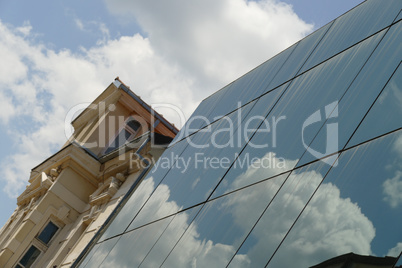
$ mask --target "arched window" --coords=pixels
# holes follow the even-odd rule
[[[120,147],[126,143],[132,140],[136,136],[140,129],[141,125],[141,124],[132,117],[129,117],[125,122],[124,126],[110,144],[106,151],[105,150],[104,154],[107,154],[116,149]]]

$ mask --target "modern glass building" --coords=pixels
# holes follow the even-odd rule
[[[215,93],[203,101],[169,147],[109,223],[75,263],[79,267],[307,267],[331,263],[330,259],[345,259],[340,255],[351,256],[362,255],[364,260],[387,260],[389,267],[402,265],[402,260],[398,261],[402,248],[402,60],[402,0],[368,0],[313,33]]]

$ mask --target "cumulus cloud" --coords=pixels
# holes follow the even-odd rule
[[[402,174],[400,161],[402,158],[402,135],[398,135],[396,139],[393,144],[393,151],[397,153],[396,160],[394,164],[387,167],[389,169],[394,169],[394,176],[385,180],[382,185],[384,195],[383,200],[389,204],[393,208],[395,208],[402,204],[402,194],[401,196],[402,188]]]
[[[390,179],[385,180],[382,186],[383,187],[384,199],[391,207],[395,208],[401,204],[402,204],[402,194],[401,196],[402,188],[402,172],[400,171],[396,171],[396,173],[394,177]]]
[[[335,185],[330,183],[323,183],[299,221],[292,230],[282,247],[287,249],[277,252],[273,261],[272,267],[290,267],[294,265],[294,260],[297,259],[299,267],[307,267],[321,261],[344,253],[351,252],[362,254],[371,254],[371,242],[375,235],[375,229],[372,223],[361,211],[357,203],[352,203],[350,199],[341,197],[339,188]],[[250,267],[264,266],[279,244],[300,212],[323,178],[321,174],[314,170],[303,170],[292,173],[252,233],[248,241],[243,247],[247,249],[247,256],[250,261]],[[233,210],[234,220],[237,225],[242,226],[248,225],[247,220],[250,207],[258,208],[260,202],[266,195],[273,196],[284,180],[278,177],[261,184],[252,191],[245,192],[239,200],[235,199],[230,201],[230,206]],[[245,180],[244,174],[236,179],[240,181]],[[245,200],[252,201],[252,204],[245,202]],[[285,161],[291,163],[291,159]]]
[[[84,31],[85,28],[83,23],[80,19],[76,18],[75,17],[74,22],[78,29],[81,29],[79,30]]]
[[[311,31],[313,26],[305,23],[295,14],[290,5],[274,0],[255,1],[237,0],[204,0],[190,1],[176,0],[167,2],[162,0],[146,1],[129,1],[125,0],[111,1],[106,1],[110,10],[116,14],[134,16],[138,22],[149,36],[153,49],[172,63],[176,63],[183,68],[183,73],[194,76],[196,80],[196,84],[204,86],[204,92],[198,92],[199,96],[205,97],[205,93],[209,94],[216,90],[216,85],[222,86],[241,75],[265,60],[271,57],[298,40]]]
[[[402,250],[402,242],[398,242],[396,246],[392,248],[388,251],[387,256],[397,257],[401,254]]]
[[[262,211],[281,186],[288,174],[284,174],[213,201],[211,213],[206,209],[189,225],[199,208],[197,207],[144,226],[123,236],[109,254],[110,247],[106,246],[96,252],[98,257],[91,262],[94,266],[108,267],[113,263],[113,267],[124,267],[137,266],[146,258],[143,267],[158,267],[171,252],[164,264],[168,267],[199,267],[224,266],[228,263]],[[366,255],[372,255],[371,242],[375,236],[375,229],[372,223],[362,212],[359,206],[348,198],[341,197],[340,189],[332,183],[323,183],[283,245],[284,251],[279,250],[272,262],[272,267],[292,267],[296,258],[300,267],[307,267],[338,255],[350,252]],[[231,267],[263,267],[323,178],[317,170],[306,167],[290,175],[283,186],[241,250],[232,260]],[[152,220],[166,216],[181,209],[175,201],[170,199],[170,192],[167,185],[160,184],[162,190],[154,192],[156,202],[144,208],[143,215],[133,227],[138,227]],[[225,228],[221,230],[224,234],[214,235],[222,222],[231,221],[231,232],[235,233],[232,243],[226,243],[221,239],[227,239],[228,234]],[[137,190],[133,199],[137,203],[143,203]],[[154,184],[153,179],[146,180],[147,189]],[[178,238],[181,242],[170,252]],[[390,249],[392,254],[399,249]],[[213,230],[203,224],[211,225]]]
[[[375,236],[375,229],[372,223],[362,212],[358,204],[354,203],[348,198],[341,198],[340,191],[334,184],[328,183],[324,183],[314,197],[309,205],[308,209],[293,229],[282,246],[282,249],[277,252],[270,265],[275,268],[279,263],[283,268],[293,264],[295,259],[300,260],[299,264],[303,267],[307,267],[321,262],[325,260],[345,253],[352,252],[364,255],[372,255],[371,248],[371,242]],[[285,257],[291,255],[291,259]]]
[[[117,75],[134,91],[150,104],[168,103],[174,105],[188,117],[202,99],[245,72],[292,44],[312,30],[312,26],[299,19],[290,6],[278,1],[267,0],[255,2],[242,0],[204,1],[189,2],[176,0],[168,3],[163,1],[121,1],[106,1],[110,10],[119,16],[123,13],[135,16],[147,38],[139,34],[110,39],[109,29],[100,22],[95,25],[103,34],[102,39],[92,47],[73,52],[67,49],[56,51],[37,41],[39,37],[28,21],[20,27],[14,27],[0,22],[0,56],[6,64],[0,65],[0,104],[1,110],[0,123],[5,131],[14,139],[16,150],[1,163],[2,172],[1,177],[6,186],[2,189],[9,195],[14,197],[20,193],[29,175],[29,170],[60,148],[67,138],[64,134],[64,118],[70,108],[80,103],[93,101]],[[183,123],[179,119],[181,115],[171,108],[159,108],[159,112],[180,127]],[[78,18],[73,18],[78,29],[86,30],[88,23]],[[29,127],[25,128],[21,127],[26,122]]]
[[[400,158],[402,158],[402,135],[399,135],[395,142],[394,141],[393,150],[398,153]]]
[[[164,219],[143,227],[137,231],[130,232],[124,235],[115,246],[109,246],[117,241],[113,239],[102,243],[89,262],[87,267],[110,267],[110,265],[117,267],[129,267],[138,266],[143,260],[151,249],[153,250],[144,263],[144,267],[155,267],[161,265],[163,261],[182,234],[186,231],[185,241],[184,245],[174,257],[169,259],[167,265],[173,267],[183,267],[187,266],[200,267],[207,267],[207,265],[217,266],[224,266],[235,252],[235,247],[200,238],[200,234],[197,229],[197,224],[193,224],[189,229],[188,227],[198,208],[195,209],[177,214],[173,217],[166,218]],[[165,203],[163,207],[168,211],[163,211],[158,207],[157,209],[152,205],[146,209],[145,214],[130,228],[144,224],[151,218],[160,218],[166,216],[172,209],[176,211],[181,210],[175,201],[168,201],[170,194],[168,187],[165,185],[159,185],[164,190],[153,193],[160,202],[154,202],[154,204]],[[152,176],[142,183],[144,191],[149,195],[154,183]],[[144,195],[136,191],[130,201],[135,200],[132,204],[138,203],[142,204],[144,200]],[[249,263],[248,259],[244,256],[240,256],[236,261],[239,267],[243,267]],[[154,246],[155,242],[159,243]],[[132,241],[136,241],[135,245]]]
[[[244,172],[234,179],[227,191],[228,192],[232,191],[261,180],[269,178],[281,173],[288,171],[297,165],[298,159],[294,160],[289,160],[275,156],[277,154],[273,152],[269,152],[259,159],[253,158],[254,162],[247,168],[245,172]],[[247,154],[244,158],[249,158]]]
[[[0,93],[0,122],[1,120],[3,124],[7,124],[9,119],[10,118],[16,113],[15,109],[12,103],[12,98],[8,97],[8,96],[1,92]]]
[[[21,34],[19,30],[7,25],[0,23],[0,56],[7,60],[7,65],[3,64],[0,68],[2,73],[0,78],[1,114],[0,121],[7,132],[14,140],[17,147],[15,153],[2,162],[2,178],[6,184],[4,191],[12,197],[18,194],[27,180],[29,174],[29,170],[60,148],[67,138],[64,132],[64,119],[69,109],[80,103],[90,102],[106,88],[117,75],[149,103],[171,103],[177,105],[187,116],[195,108],[196,102],[191,91],[191,80],[180,76],[176,70],[159,57],[155,56],[148,39],[138,35],[121,37],[117,40],[109,40],[103,45],[76,53],[67,50],[55,51],[33,42],[30,35],[26,36]],[[179,125],[174,116],[171,120]],[[165,95],[163,100],[159,94]]]

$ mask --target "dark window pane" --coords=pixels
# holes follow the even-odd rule
[[[139,122],[131,118],[129,118],[129,120],[127,122],[127,126],[133,130],[135,133],[138,130],[141,125]]]
[[[105,152],[105,154],[107,154],[112,151],[120,147],[126,143],[129,139],[132,134],[125,129],[122,129],[120,133],[118,135]]]
[[[32,245],[22,258],[19,263],[25,267],[25,268],[29,268],[33,264],[40,254],[41,253],[39,249]]]
[[[58,230],[59,229],[54,223],[50,222],[49,222],[40,234],[39,233],[38,239],[42,241],[43,243],[48,244],[49,242],[53,237]]]

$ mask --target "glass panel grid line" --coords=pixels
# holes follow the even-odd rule
[[[212,100],[194,112],[190,118],[207,115],[208,119],[198,121],[188,129],[168,146],[169,154],[175,157],[172,164],[145,174],[142,185],[151,185],[144,194],[130,195],[122,205],[126,216],[118,218],[112,228],[113,219],[99,231],[100,235],[91,242],[92,246],[79,261],[85,267],[106,266],[110,261],[131,266],[175,266],[177,258],[188,265],[203,266],[207,263],[229,267],[243,265],[274,267],[286,256],[306,255],[306,259],[313,264],[343,250],[332,250],[338,240],[333,238],[354,238],[349,232],[339,236],[338,231],[357,231],[357,235],[367,234],[362,244],[347,239],[340,244],[357,254],[380,256],[390,250],[391,241],[399,246],[402,233],[398,227],[401,219],[395,207],[401,205],[395,184],[382,184],[382,180],[387,183],[402,182],[401,157],[402,125],[399,120],[401,89],[399,79],[395,79],[401,70],[401,51],[398,46],[402,25],[401,2],[389,2],[381,9],[381,3],[367,0],[354,8],[367,4],[356,12],[349,14],[342,22],[342,15],[329,23],[329,27],[301,45],[301,40],[292,45],[281,58],[231,87],[238,79],[233,81],[204,100]],[[224,118],[229,115],[244,124],[247,118],[258,114],[263,121],[256,121],[239,145],[232,150],[214,146],[214,134],[225,129]],[[226,166],[212,172],[206,167],[200,171],[193,167],[188,170],[174,167],[179,158],[190,159],[197,153],[218,158],[231,156]],[[267,119],[274,119],[281,115],[287,117],[286,128],[279,131],[280,143],[279,148],[268,140],[270,134],[258,133]],[[355,219],[354,210],[347,210],[343,203],[330,202],[330,194],[338,194],[338,189],[342,200],[347,200],[360,209],[375,229],[375,239],[371,238],[371,230],[356,220],[349,226],[346,218]],[[253,166],[242,160],[249,153],[259,160],[269,154],[288,161],[284,168]],[[332,248],[319,248],[320,258],[314,256],[308,243],[317,245],[328,242]],[[390,206],[387,225],[376,224],[384,218],[381,202]],[[315,125],[304,132],[307,120],[317,113],[321,116]],[[193,142],[213,146],[211,150],[197,150]],[[252,145],[264,140],[268,141],[266,149],[258,149]],[[310,222],[324,217],[335,224],[328,224],[323,220],[316,220],[323,230]],[[328,217],[334,210],[344,217],[337,218]],[[335,128],[327,127],[336,122],[336,140],[328,133],[335,133]],[[391,195],[384,197],[384,192],[393,185]],[[239,78],[251,73],[281,52]],[[378,14],[378,19],[367,16],[363,19],[364,14]],[[253,259],[260,250],[265,251],[257,260]],[[393,257],[401,256],[395,246]],[[349,227],[341,230],[338,221]],[[242,164],[238,170],[235,163],[239,160]],[[238,100],[246,102],[238,105],[232,103]],[[239,210],[253,213],[235,214]],[[308,232],[316,237],[303,237]],[[298,52],[306,54],[290,58]],[[365,27],[357,22],[368,22]],[[312,217],[310,213],[316,213],[319,217]],[[238,224],[239,219],[248,224]],[[224,100],[231,93],[237,94]],[[226,141],[220,135],[218,141]],[[334,47],[327,44],[338,42]],[[236,116],[237,111],[245,116]],[[225,134],[230,138],[236,134]],[[299,125],[303,124],[301,135]],[[318,213],[313,209],[322,209]],[[273,186],[269,191],[267,185]]]
[[[355,129],[352,134],[349,138],[345,144],[344,148],[346,148],[349,143],[359,128],[362,123],[369,113],[370,111],[377,101],[381,94],[387,86],[389,82],[390,82],[394,75],[396,73],[402,62],[401,60],[398,65],[396,69],[394,70],[392,74],[387,81],[376,98],[370,106],[370,107],[365,114]]]
[[[368,57],[355,77],[352,81],[348,88],[349,88],[352,83],[353,85],[353,82],[360,73],[369,59],[381,42],[382,39],[384,38],[385,34],[384,35],[376,46],[374,50],[371,52],[369,57]],[[236,162],[237,158],[233,161],[232,165],[227,169],[227,170],[223,176],[206,200],[206,202],[210,201],[211,197],[216,189],[225,177],[228,172],[229,171],[231,166]],[[281,97],[285,92],[290,85],[291,84],[289,84],[277,101],[268,113],[265,118],[269,116],[270,113],[277,103],[280,101]],[[329,156],[322,157],[325,158],[338,154],[343,151],[339,150],[338,152],[327,155]],[[319,161],[322,159],[318,159],[318,160],[306,163],[299,167],[303,167],[317,161]],[[243,148],[238,155],[239,156],[240,156],[244,149],[246,147],[248,143],[243,147]],[[254,132],[250,139],[251,141],[253,136],[254,136],[256,132]],[[134,217],[130,223],[135,219],[139,212]],[[124,232],[125,233],[129,227],[129,225],[128,225]],[[341,98],[342,99],[345,94],[346,94],[347,90],[346,90],[344,94]],[[191,207],[193,207],[203,203],[199,203],[193,206]],[[278,174],[278,175],[282,175],[282,174],[287,172],[288,171]],[[345,145],[342,149],[346,148],[346,143]],[[303,154],[302,156],[308,151],[306,150]],[[267,178],[262,181],[264,181],[270,178]],[[241,189],[245,188],[248,186],[240,188]],[[295,171],[295,168],[291,169]],[[177,212],[178,213],[183,211],[184,210]],[[176,213],[169,215],[170,216],[175,214]],[[300,161],[302,157],[298,160]],[[272,177],[276,177],[277,175],[276,175]],[[324,122],[323,126],[326,123]],[[372,105],[373,105],[375,101],[374,101]],[[369,112],[368,110],[366,114]],[[143,206],[145,206],[145,202]],[[161,183],[163,180],[162,178]],[[379,94],[377,97],[378,98]],[[261,126],[262,122],[260,125]],[[296,166],[297,168],[297,163]],[[166,176],[167,172],[165,175]]]
[[[178,158],[176,159],[174,159],[174,161],[167,172],[165,173],[163,177],[159,182],[158,184],[153,190],[147,199],[141,207],[140,209],[132,219],[127,226],[124,231],[126,231],[129,227],[132,222],[133,222],[135,218],[140,212],[147,202],[151,197],[152,195],[160,184],[161,184],[163,180],[167,175],[176,162]],[[186,150],[189,145],[188,143],[180,154],[179,156],[183,154]]]
[[[325,180],[325,179],[332,169],[333,167],[331,164],[331,166],[323,177],[321,181],[312,194],[309,198],[306,204],[305,204],[295,220],[294,221],[291,226],[287,231],[285,235],[277,246],[274,252],[269,259],[265,266],[266,267],[267,267],[287,237],[300,217],[303,213],[310,202],[320,187],[320,186]],[[366,141],[358,145],[351,147],[347,149],[343,149],[338,152],[336,160],[333,162],[338,161],[338,160],[345,152],[349,151],[361,146],[362,145],[367,144],[373,141],[392,134],[402,130],[402,128],[399,128],[399,129],[392,131],[388,133],[375,138],[368,141]],[[258,223],[267,209],[274,199],[275,198],[275,196],[267,206],[266,208],[259,219],[255,222],[255,224],[236,252],[233,256],[231,260],[232,261],[244,243],[252,232],[255,227]],[[291,171],[288,177],[289,177],[291,173],[295,170],[299,169],[301,167],[297,167]],[[284,185],[287,179],[288,179],[287,177],[282,185]],[[308,163],[310,164],[303,165],[306,166],[311,164],[313,163]],[[279,193],[279,189],[277,193]],[[228,267],[230,263],[231,262],[229,262]],[[316,160],[319,161],[321,160]]]
[[[332,166],[325,176],[322,180],[320,184],[316,189],[306,204],[300,212],[297,218],[293,223],[291,227],[287,230],[286,234],[281,241],[277,246],[275,252],[271,256],[267,263],[266,263],[265,267],[267,267],[276,256],[277,253],[281,256],[276,259],[276,261],[283,259],[284,254],[289,253],[289,251],[294,252],[291,248],[292,246],[288,243],[291,241],[295,241],[302,243],[298,239],[303,239],[300,233],[300,224],[303,225],[303,219],[305,227],[310,224],[307,220],[305,209],[309,206],[310,212],[315,210],[313,208],[317,209],[317,202],[314,206],[314,201],[309,205],[311,200],[315,199],[315,203],[316,201],[321,199],[315,197],[316,195],[320,196],[324,195],[329,194],[329,191],[333,191],[335,188],[335,192],[339,189],[342,184],[340,181],[340,184],[334,183],[341,179],[343,179],[343,186],[345,189],[354,188],[354,191],[360,192],[361,186],[356,187],[356,185],[353,187],[351,184],[351,180],[360,179],[359,185],[361,185],[363,181],[367,181],[353,173],[350,175],[351,177],[343,176],[349,173],[348,169],[355,170],[356,167],[358,172],[367,171],[367,166],[364,165],[369,165],[368,171],[369,170],[373,171],[377,169],[377,166],[372,164],[373,160],[375,162],[379,161],[376,158],[376,151],[367,151],[368,148],[384,148],[384,152],[383,150],[382,153],[388,155],[393,148],[391,145],[388,149],[386,145],[385,147],[378,145],[382,142],[386,140],[390,140],[393,141],[392,144],[396,144],[393,142],[397,141],[400,136],[402,127],[399,129],[377,138],[370,141],[364,142],[366,146],[356,146],[352,148],[348,148],[347,150],[343,150],[338,157],[341,158],[346,158],[344,162],[344,166],[337,170],[332,168]],[[342,198],[350,200],[351,197],[353,205],[356,205],[360,213],[360,208],[363,212],[363,207],[359,206],[357,200],[361,200],[361,196],[353,196],[358,199],[352,199],[353,195],[348,194],[344,195],[340,195],[342,200]],[[366,200],[370,200],[370,203],[366,204],[366,209],[368,207],[372,207],[371,201],[373,201],[372,196],[370,191],[366,187],[366,191],[364,191],[364,195],[366,196]],[[334,189],[329,190],[324,187],[321,187],[321,185],[324,181],[328,185],[334,185]],[[296,229],[297,231],[293,232],[293,235],[296,235],[296,239],[297,240],[292,240],[291,238],[285,240],[292,231],[292,229]],[[354,251],[347,247],[350,244],[346,244],[345,252],[354,252]],[[371,254],[356,252],[358,254],[378,256],[377,254],[369,253]],[[387,255],[379,254],[379,256],[393,256],[397,258],[393,253],[388,253]],[[361,157],[367,155],[369,156],[367,159],[363,158],[363,163]],[[298,221],[301,222],[298,226],[299,230],[295,227]],[[312,254],[311,252],[307,252],[299,251],[305,254]],[[380,143],[374,142],[372,143],[370,142],[376,140],[378,140]],[[368,214],[362,213],[364,214],[359,214],[364,217]],[[340,254],[341,252],[337,251],[332,253]],[[397,227],[394,226],[394,228],[398,228],[400,225],[396,224]],[[375,230],[376,236],[377,238],[377,227]],[[401,218],[398,218],[396,220],[400,222]],[[275,267],[279,264],[275,263],[273,267]],[[370,156],[372,156],[372,161],[369,160]],[[369,241],[371,247],[372,245],[372,241]],[[336,247],[338,248],[339,245],[335,243]],[[371,225],[371,221],[367,218],[367,219]],[[308,229],[304,229],[304,232],[308,231]],[[357,228],[360,228],[361,225],[359,224]],[[389,227],[381,226],[386,229]],[[282,254],[279,253],[282,248]],[[356,164],[360,164],[360,166],[356,166]],[[381,138],[385,138],[381,141],[380,140]],[[330,239],[334,236],[329,236]],[[367,178],[364,175],[363,178]],[[321,191],[319,195],[318,191]],[[378,221],[384,221],[383,219]],[[385,248],[389,250],[389,247]],[[302,218],[299,220],[300,216]],[[305,239],[301,241],[306,241]],[[295,243],[293,242],[293,247]],[[348,154],[350,150],[350,154]],[[368,162],[364,161],[368,160]],[[385,169],[388,167],[384,167]],[[391,232],[390,235],[395,236],[391,234]],[[372,227],[375,228],[376,226]],[[400,238],[400,231],[399,236]],[[285,242],[285,244],[282,243]]]
[[[119,237],[110,250],[111,251],[118,242],[123,235],[142,228],[143,227],[148,225],[176,215],[184,212],[197,206],[201,206],[199,210],[196,215],[188,225],[187,229],[200,213],[206,204],[215,200],[242,190],[250,187],[254,185],[262,183],[266,181],[277,177],[284,174],[289,173],[288,177],[292,172],[300,169],[306,166],[311,164],[322,160],[323,159],[318,159],[305,165],[296,167],[290,171],[285,172],[265,179],[261,181],[243,187],[214,198],[193,206],[177,212],[171,215],[162,218],[152,222],[146,224],[123,233],[107,239],[97,244],[98,245],[103,243],[113,238]],[[346,149],[343,149],[338,152],[337,153],[339,157],[344,153],[355,148],[373,141],[396,132],[402,130],[402,128],[400,128],[362,143]],[[247,238],[254,228],[253,227],[236,252],[233,256],[234,257],[237,253],[241,246]],[[266,210],[275,198],[276,193],[274,197],[269,203],[264,211]],[[180,241],[181,237],[183,237],[186,232],[184,232],[180,237],[180,239],[176,241],[176,245]],[[326,176],[332,168],[332,166],[326,173],[322,181],[324,181]],[[308,204],[308,202],[298,216],[298,219]],[[309,198],[309,202],[310,201],[314,194]],[[284,241],[286,236],[281,240]],[[286,178],[282,185],[286,182]],[[278,250],[282,242],[278,246]],[[287,231],[290,232],[292,228]],[[254,224],[257,225],[258,221]],[[173,251],[174,247],[170,250]],[[292,226],[296,223],[296,220]],[[329,155],[325,157],[330,157]],[[278,193],[280,189],[276,192]],[[271,258],[275,255],[273,254]],[[108,255],[104,258],[106,259]],[[261,218],[263,214],[262,212]]]
[[[397,21],[389,25],[364,38],[339,52],[322,61],[308,69],[300,73],[298,73],[303,67],[312,54],[330,29],[330,27],[328,30],[323,36],[312,51],[309,56],[306,60],[302,65],[296,75],[290,79],[285,81],[279,85],[255,98],[246,103],[232,111],[231,111],[225,115],[224,116],[226,116],[236,111],[237,110],[242,108],[253,101],[254,101],[287,83],[291,82],[291,81],[300,76],[308,72],[338,55],[343,53],[347,50],[357,45],[374,36],[382,31],[386,29],[390,30],[388,29],[399,22]],[[181,141],[207,127],[223,118],[223,116],[222,117],[213,121],[187,136],[177,141],[169,146],[169,148]],[[210,114],[209,112],[208,115]]]
[[[315,163],[321,161],[326,158],[330,158],[332,156],[341,154],[376,140],[392,134],[401,130],[402,130],[402,127],[386,133],[371,139],[350,147],[342,149],[338,151],[321,158],[315,160],[300,166],[297,166],[290,170],[282,172],[273,176],[268,177],[262,180],[242,187],[234,190],[215,197],[199,203],[187,208],[181,210],[174,213],[148,223],[137,227],[115,236],[119,236],[141,228],[148,225],[175,215],[186,211],[193,208],[221,198],[231,194],[242,190],[250,187],[264,182],[271,179],[284,175],[284,174],[293,172]],[[110,239],[115,237],[111,237]]]
[[[152,195],[155,190],[156,190],[157,186],[161,183],[163,179],[168,173],[175,163],[178,158],[175,158],[172,164],[167,171],[163,176],[163,177],[159,182],[158,184],[153,190],[150,194],[147,199],[141,207],[141,208],[133,217],[127,225],[121,234],[123,234],[129,227],[131,223]],[[105,238],[107,239],[105,239],[101,240],[100,242],[106,241],[116,237],[120,235],[118,234]],[[112,219],[103,231],[106,231],[113,223],[114,219]],[[189,145],[188,143],[184,148],[179,155],[179,156],[182,155]],[[114,214],[117,216],[123,209],[126,204],[127,206],[127,203],[122,206],[121,207],[119,213]],[[99,239],[101,239],[104,232],[99,236]],[[150,173],[148,173],[144,179],[145,180]],[[127,197],[127,201],[133,196],[131,195],[128,199]],[[136,193],[135,192],[134,190],[132,194]]]
[[[272,259],[275,255],[278,250],[281,246],[288,235],[293,228],[296,223],[314,196],[315,194],[318,190],[328,174],[331,171],[332,167],[333,166],[331,166],[323,177],[323,178],[304,206],[294,221],[291,226],[287,231],[285,235],[280,242],[271,256],[265,266],[266,267],[267,267]],[[254,224],[256,225],[253,227],[253,230],[258,223],[258,221]],[[337,157],[336,161],[339,159],[340,155],[340,153]],[[245,242],[247,238],[243,241],[243,243]],[[249,234],[250,236],[251,232],[251,230]],[[236,254],[235,254],[232,259],[233,259]]]
[[[331,117],[331,116],[334,112],[338,108],[339,104],[347,93],[361,72],[369,61],[371,57],[380,45],[382,41],[385,37],[390,28],[388,28],[379,41],[362,66],[345,91],[340,98],[338,102],[326,118],[321,126],[314,136],[310,143],[309,142],[308,147],[303,153],[299,159],[298,163],[295,165],[297,166],[307,152],[310,147],[323,128],[326,124],[326,123]],[[376,98],[373,102],[363,118],[361,120],[362,122],[378,98],[392,77],[392,74],[391,76],[387,82],[379,93]],[[345,144],[343,148],[345,148],[351,138],[356,131],[359,126],[360,126],[361,122],[360,122],[357,127],[356,129],[349,138],[347,142]],[[396,71],[395,69],[394,74]]]

